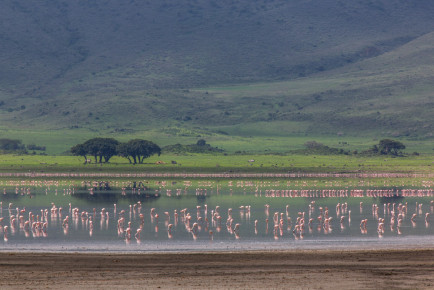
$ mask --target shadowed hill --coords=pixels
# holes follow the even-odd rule
[[[365,135],[386,135],[398,137],[421,137],[432,138],[434,130],[434,94],[434,84],[433,80],[434,70],[434,32],[416,39],[390,52],[357,63],[304,78],[281,82],[211,88],[206,92],[227,103],[233,100],[242,100],[225,105],[228,110],[225,119],[234,118],[233,123],[238,116],[244,116],[237,120],[240,124],[250,119],[251,125],[237,125],[231,130],[228,125],[224,130],[252,135],[268,131],[278,135],[292,134]],[[235,104],[237,102],[247,104],[243,107]],[[211,115],[203,111],[203,115]]]
[[[0,116],[2,123],[18,127],[73,128],[79,127],[108,130],[171,125],[243,126],[250,123],[273,122],[277,128],[281,121],[301,125],[297,131],[333,133],[354,130],[369,131],[378,121],[377,111],[383,117],[381,127],[393,133],[404,124],[408,130],[420,124],[413,120],[414,114],[425,117],[427,106],[433,100],[425,90],[431,86],[418,75],[418,61],[429,53],[411,45],[412,41],[433,30],[434,7],[430,1],[381,0],[377,1],[293,0],[256,1],[242,0],[202,1],[198,0],[124,1],[107,0],[83,1],[40,1],[36,4],[23,0],[5,0],[0,3]],[[273,84],[267,85],[267,92],[260,95],[247,89],[243,94],[226,94],[224,98],[210,90],[196,90],[192,88],[244,83],[283,81],[289,86],[308,85],[310,77],[316,75],[322,80],[314,89],[310,88],[297,94],[287,90],[278,91]],[[401,100],[387,102],[406,106],[401,122],[394,123],[397,115],[382,105],[384,98]],[[358,81],[357,71],[384,78],[384,82]],[[409,96],[396,90],[402,86],[420,88]],[[408,78],[398,72],[412,67],[415,78]],[[331,90],[335,82],[348,87]],[[361,106],[353,106],[355,98],[362,99]],[[392,74],[379,70],[396,67]],[[425,136],[432,129],[426,128],[419,133]],[[338,103],[346,112],[335,112]],[[393,52],[400,56],[393,60]],[[378,56],[383,57],[381,67]],[[355,76],[349,80],[349,72]],[[418,104],[424,105],[420,112]],[[370,59],[376,62],[363,62]]]

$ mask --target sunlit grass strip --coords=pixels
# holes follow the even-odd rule
[[[313,155],[220,155],[197,154],[184,155],[180,156],[164,154],[160,156],[154,156],[145,160],[146,164],[135,165],[129,164],[125,158],[113,157],[108,164],[83,164],[84,159],[72,156],[29,156],[0,155],[0,172],[72,172],[89,173],[100,172],[123,173],[140,173],[144,172],[167,173],[246,173],[296,173],[300,172],[309,173],[347,173],[358,172],[377,173],[381,172],[386,173],[390,172],[401,173],[432,173],[433,159],[429,156],[412,156],[400,158],[390,158],[374,156],[370,157],[337,155],[333,156]]]
[[[60,172],[56,173],[34,172],[27,173],[19,172],[11,172],[9,173],[0,173],[0,177],[26,177],[30,178],[49,177],[80,178],[97,177],[120,178],[209,178],[213,179],[218,178],[434,178],[434,173],[106,173],[102,172],[88,173],[82,173]]]

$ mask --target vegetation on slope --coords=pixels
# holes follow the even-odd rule
[[[430,1],[337,1],[331,0],[297,1],[234,1],[230,0],[218,1],[130,1],[121,5],[119,1],[46,1],[37,5],[21,0],[7,0],[0,3],[0,13],[4,22],[0,29],[0,118],[3,128],[32,129],[86,130],[86,134],[136,134],[139,130],[153,129],[157,132],[179,128],[217,133],[223,136],[311,136],[326,135],[391,136],[405,138],[432,138],[433,125],[432,66],[432,28],[434,7]],[[69,134],[81,136],[82,132]]]

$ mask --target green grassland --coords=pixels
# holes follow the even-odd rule
[[[343,136],[292,134],[285,132],[285,122],[280,122],[281,131],[269,123],[265,122],[240,126],[234,126],[213,130],[197,127],[189,129],[175,126],[139,131],[112,132],[104,133],[91,131],[83,129],[69,130],[21,130],[0,128],[0,138],[20,139],[24,145],[33,144],[46,146],[46,155],[69,155],[69,149],[73,146],[95,137],[107,137],[114,138],[122,142],[137,138],[150,140],[162,147],[179,143],[184,145],[194,144],[200,139],[205,139],[211,146],[223,149],[226,154],[286,154],[292,151],[304,148],[304,144],[309,141],[316,141],[333,148],[337,148],[352,152],[356,150],[360,152],[367,150],[385,137],[380,134],[373,137]],[[409,154],[415,152],[430,155],[434,153],[432,138],[402,138],[396,138],[406,145],[405,152]],[[236,132],[230,134],[225,131]],[[39,154],[43,152],[35,152]]]
[[[232,155],[217,154],[213,155],[201,154],[177,155],[163,154],[159,156],[154,156],[145,160],[145,164],[131,165],[125,158],[113,157],[108,164],[83,164],[83,158],[74,156],[6,155],[0,155],[0,172],[110,172],[114,173],[133,172],[173,172],[177,173],[190,172],[198,173],[205,172],[212,173],[235,172],[274,172],[278,173],[295,172],[378,172],[429,173],[433,173],[434,158],[430,155],[413,156],[392,158],[388,156],[370,157],[364,157],[340,155],[323,156],[319,155],[256,155],[252,154]],[[172,161],[177,161],[174,165]]]

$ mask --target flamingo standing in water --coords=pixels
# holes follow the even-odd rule
[[[279,227],[280,226],[276,225],[275,224],[273,232],[274,236],[274,239],[277,240],[279,239],[279,234],[278,236],[279,231]]]
[[[128,222],[128,226],[125,230],[125,238],[128,242],[131,238],[131,222]]]
[[[360,224],[360,229],[362,234],[367,234],[367,221],[368,221],[367,219],[363,219]]]
[[[135,238],[137,242],[138,243],[142,242],[141,241],[140,237],[142,230],[141,228],[138,228],[135,235]]]
[[[344,226],[345,216],[341,216],[340,221],[340,223],[341,231],[345,230],[345,224]]]
[[[8,240],[8,231],[9,227],[8,226],[4,226],[3,230],[4,234],[4,241],[7,242]]]
[[[93,222],[90,216],[89,219],[89,235],[92,236],[93,234]]]
[[[233,231],[236,239],[239,239],[240,238],[239,233],[240,224],[238,222],[237,225],[236,223]]]
[[[415,222],[417,215],[418,214],[413,214],[410,220],[411,220],[412,226],[413,228],[416,227],[416,220]]]
[[[5,241],[16,230],[23,229],[26,238],[32,232],[34,237],[46,236],[48,216],[51,208],[51,227],[59,220],[66,235],[68,231],[69,219],[67,214],[63,220],[61,214],[62,210],[53,203],[46,209],[41,211],[41,215],[36,216],[29,212],[29,220],[23,219],[28,213],[24,210],[16,209],[16,216],[14,208],[10,214],[10,224],[4,230]],[[220,232],[219,228],[222,222],[219,213],[224,211],[217,206],[212,212],[209,224],[206,212],[203,216],[198,216],[195,224],[191,215],[184,210],[179,211],[180,215],[180,221],[185,221],[186,229],[193,234],[195,240],[201,231],[208,232],[211,241],[215,231]],[[407,206],[403,204],[384,204],[385,213],[383,218],[378,217],[378,206],[374,203],[372,207],[374,216],[378,221],[377,232],[380,237],[384,234],[385,220],[390,221],[391,230],[396,230],[401,235],[401,227],[406,216]],[[325,235],[332,231],[331,223],[332,217],[327,208],[318,208],[321,214],[316,219],[313,215],[313,202],[309,207],[308,217],[305,217],[305,212],[300,211],[297,216],[297,221],[293,220],[296,226],[294,230],[297,239],[303,239],[305,219],[308,219],[309,232],[312,232],[311,227],[313,223],[316,227],[318,218],[319,224],[319,229],[324,230]],[[109,217],[108,211],[102,207],[99,217],[95,208],[92,214],[75,208],[71,217],[72,226],[76,231],[81,212],[82,224],[92,235],[93,224],[100,216],[101,222],[108,223]],[[335,206],[342,230],[350,226],[351,212],[345,202]],[[274,224],[274,237],[283,236],[285,211],[272,213]],[[125,210],[119,213],[118,229],[128,241],[135,232],[131,232],[131,223],[126,229]],[[144,226],[144,216],[140,211],[139,205],[135,203],[132,207],[134,214],[134,219],[141,223],[135,234],[136,241],[140,243],[140,236]],[[238,240],[240,224],[235,224],[232,209],[228,209],[228,219],[226,223],[229,233],[234,235]],[[169,222],[175,220],[174,224],[176,225],[178,213],[175,209],[174,214],[175,218],[170,217],[168,212],[164,212],[162,217],[168,232],[168,237],[172,238],[172,226]],[[421,215],[422,204],[417,203],[416,212],[412,215],[410,220],[415,223]],[[155,209],[151,209],[151,218],[158,232],[158,215]],[[432,208],[428,212],[424,211],[423,215],[427,228],[433,212]],[[362,220],[360,227],[362,235],[367,233],[366,226],[367,220]],[[241,206],[240,210],[247,218],[247,214],[250,210],[250,206]],[[291,229],[291,218],[287,216],[288,233]],[[258,234],[258,220],[254,221],[255,234]],[[3,218],[0,218],[0,233],[2,228]],[[268,217],[266,223],[266,230],[268,235]],[[202,214],[201,208],[196,208]],[[348,217],[348,226],[345,222]],[[269,211],[269,205],[265,209]]]
[[[173,224],[168,224],[168,230],[167,228],[168,234],[168,238],[171,239],[173,238],[172,231]]]
[[[193,223],[193,226],[191,232],[193,236],[193,239],[196,240],[197,238],[198,229],[198,225],[197,223]]]

